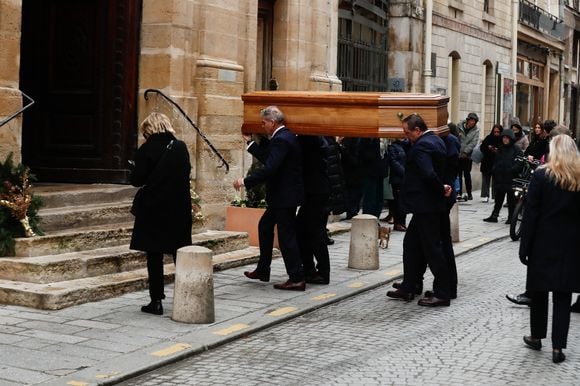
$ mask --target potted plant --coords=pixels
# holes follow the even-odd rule
[[[235,198],[226,209],[226,215],[225,230],[231,231],[248,232],[249,246],[259,246],[258,223],[264,212],[266,207],[265,194],[265,184],[261,184],[250,189],[247,189],[244,198],[240,197]],[[258,161],[254,161],[247,173],[249,175],[262,166]],[[278,239],[275,230],[274,247],[278,248]]]

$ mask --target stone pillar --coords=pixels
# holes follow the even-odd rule
[[[351,235],[349,254],[348,268],[367,270],[374,270],[379,269],[378,234],[378,219],[374,216],[366,214],[361,214],[352,218]]]
[[[451,236],[453,242],[458,242],[460,241],[459,232],[459,212],[458,205],[459,204],[455,203],[452,208],[449,215],[450,216],[450,220]]]
[[[213,252],[205,247],[193,246],[179,248],[177,255],[174,293],[173,312],[172,319],[178,322],[203,324],[208,323],[213,323],[215,319],[213,283],[213,267],[212,260]]]

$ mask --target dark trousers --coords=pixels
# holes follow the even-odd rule
[[[393,214],[394,224],[406,225],[406,214],[402,209],[400,203],[400,192],[401,184],[392,184],[392,190],[393,194],[392,207],[390,210],[391,214]]]
[[[307,195],[303,203],[299,209],[297,217],[297,238],[304,271],[307,274],[313,274],[317,271],[321,275],[328,279],[330,272],[330,265],[326,231],[327,215],[326,207],[328,200],[328,195]],[[314,261],[315,257],[317,263],[315,268]]]
[[[572,294],[568,292],[553,292],[552,340],[552,347],[555,349],[564,349],[567,345],[567,338],[570,321],[570,310]],[[530,315],[531,333],[532,337],[540,339],[546,338],[547,334],[548,314],[548,292],[544,291],[530,291],[532,302]]]
[[[433,286],[434,295],[438,298],[443,299],[450,299],[450,282],[448,269],[442,249],[441,234],[441,213],[436,212],[434,213],[427,213],[413,214],[405,235],[403,243],[403,262],[404,272],[402,288],[405,292],[414,293],[418,277],[422,276],[425,269],[425,265],[428,265],[434,277]]]
[[[491,173],[482,172],[482,178],[481,197],[483,198],[488,197],[495,198],[493,186],[491,185],[492,175]],[[491,191],[491,197],[490,194],[490,189]]]
[[[503,205],[505,195],[507,195],[508,211],[508,218],[512,219],[511,218],[515,208],[515,196],[513,191],[511,188],[507,189],[500,187],[495,187],[495,197],[494,208],[492,213],[495,217],[499,216],[500,211]]]
[[[370,176],[365,178],[363,188],[363,213],[372,215],[379,218],[383,207],[383,183],[384,177],[378,177]]]
[[[260,220],[258,225],[259,235],[259,239],[260,257],[257,268],[258,272],[270,272],[274,235],[274,227],[277,225],[279,243],[286,270],[289,277],[292,282],[299,282],[304,280],[303,269],[296,237],[296,207],[289,208],[267,208]]]
[[[471,194],[472,190],[472,183],[471,176],[472,162],[470,158],[459,158],[458,167],[458,172],[460,187],[460,192],[464,191],[463,190],[462,175],[465,181],[465,189],[466,193]]]
[[[149,286],[149,292],[151,300],[160,300],[165,299],[164,290],[164,254],[159,252],[146,252],[147,260],[147,266]],[[176,256],[176,252],[172,254],[174,262],[175,263]]]
[[[362,184],[351,184],[346,186],[347,214],[347,219],[357,215],[360,209],[360,206],[363,193],[363,189]]]

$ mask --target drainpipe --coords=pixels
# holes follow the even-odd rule
[[[512,74],[513,80],[512,101],[513,99],[511,115],[515,116],[517,100],[516,101],[517,95],[517,58],[518,38],[519,12],[519,0],[512,0],[512,60]]]
[[[424,50],[425,54],[424,61],[424,93],[431,94],[431,85],[432,71],[431,64],[432,42],[432,22],[433,4],[433,0],[426,0],[425,28],[425,45]]]
[[[565,98],[568,100],[568,95],[564,95],[564,79],[563,57],[562,53],[559,53],[559,76],[560,74],[559,81],[560,79],[559,86],[559,116],[558,123],[564,124]]]

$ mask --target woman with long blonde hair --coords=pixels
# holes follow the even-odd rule
[[[580,154],[574,141],[569,135],[557,135],[550,142],[549,161],[535,171],[530,182],[522,226],[522,235],[519,253],[520,260],[527,266],[527,291],[532,298],[530,315],[531,335],[523,337],[526,346],[539,351],[542,346],[541,339],[545,338],[547,333],[548,295],[552,292],[553,303],[552,338],[552,359],[555,364],[566,360],[562,350],[566,348],[570,317],[570,306],[573,292],[580,292],[580,215]]]

